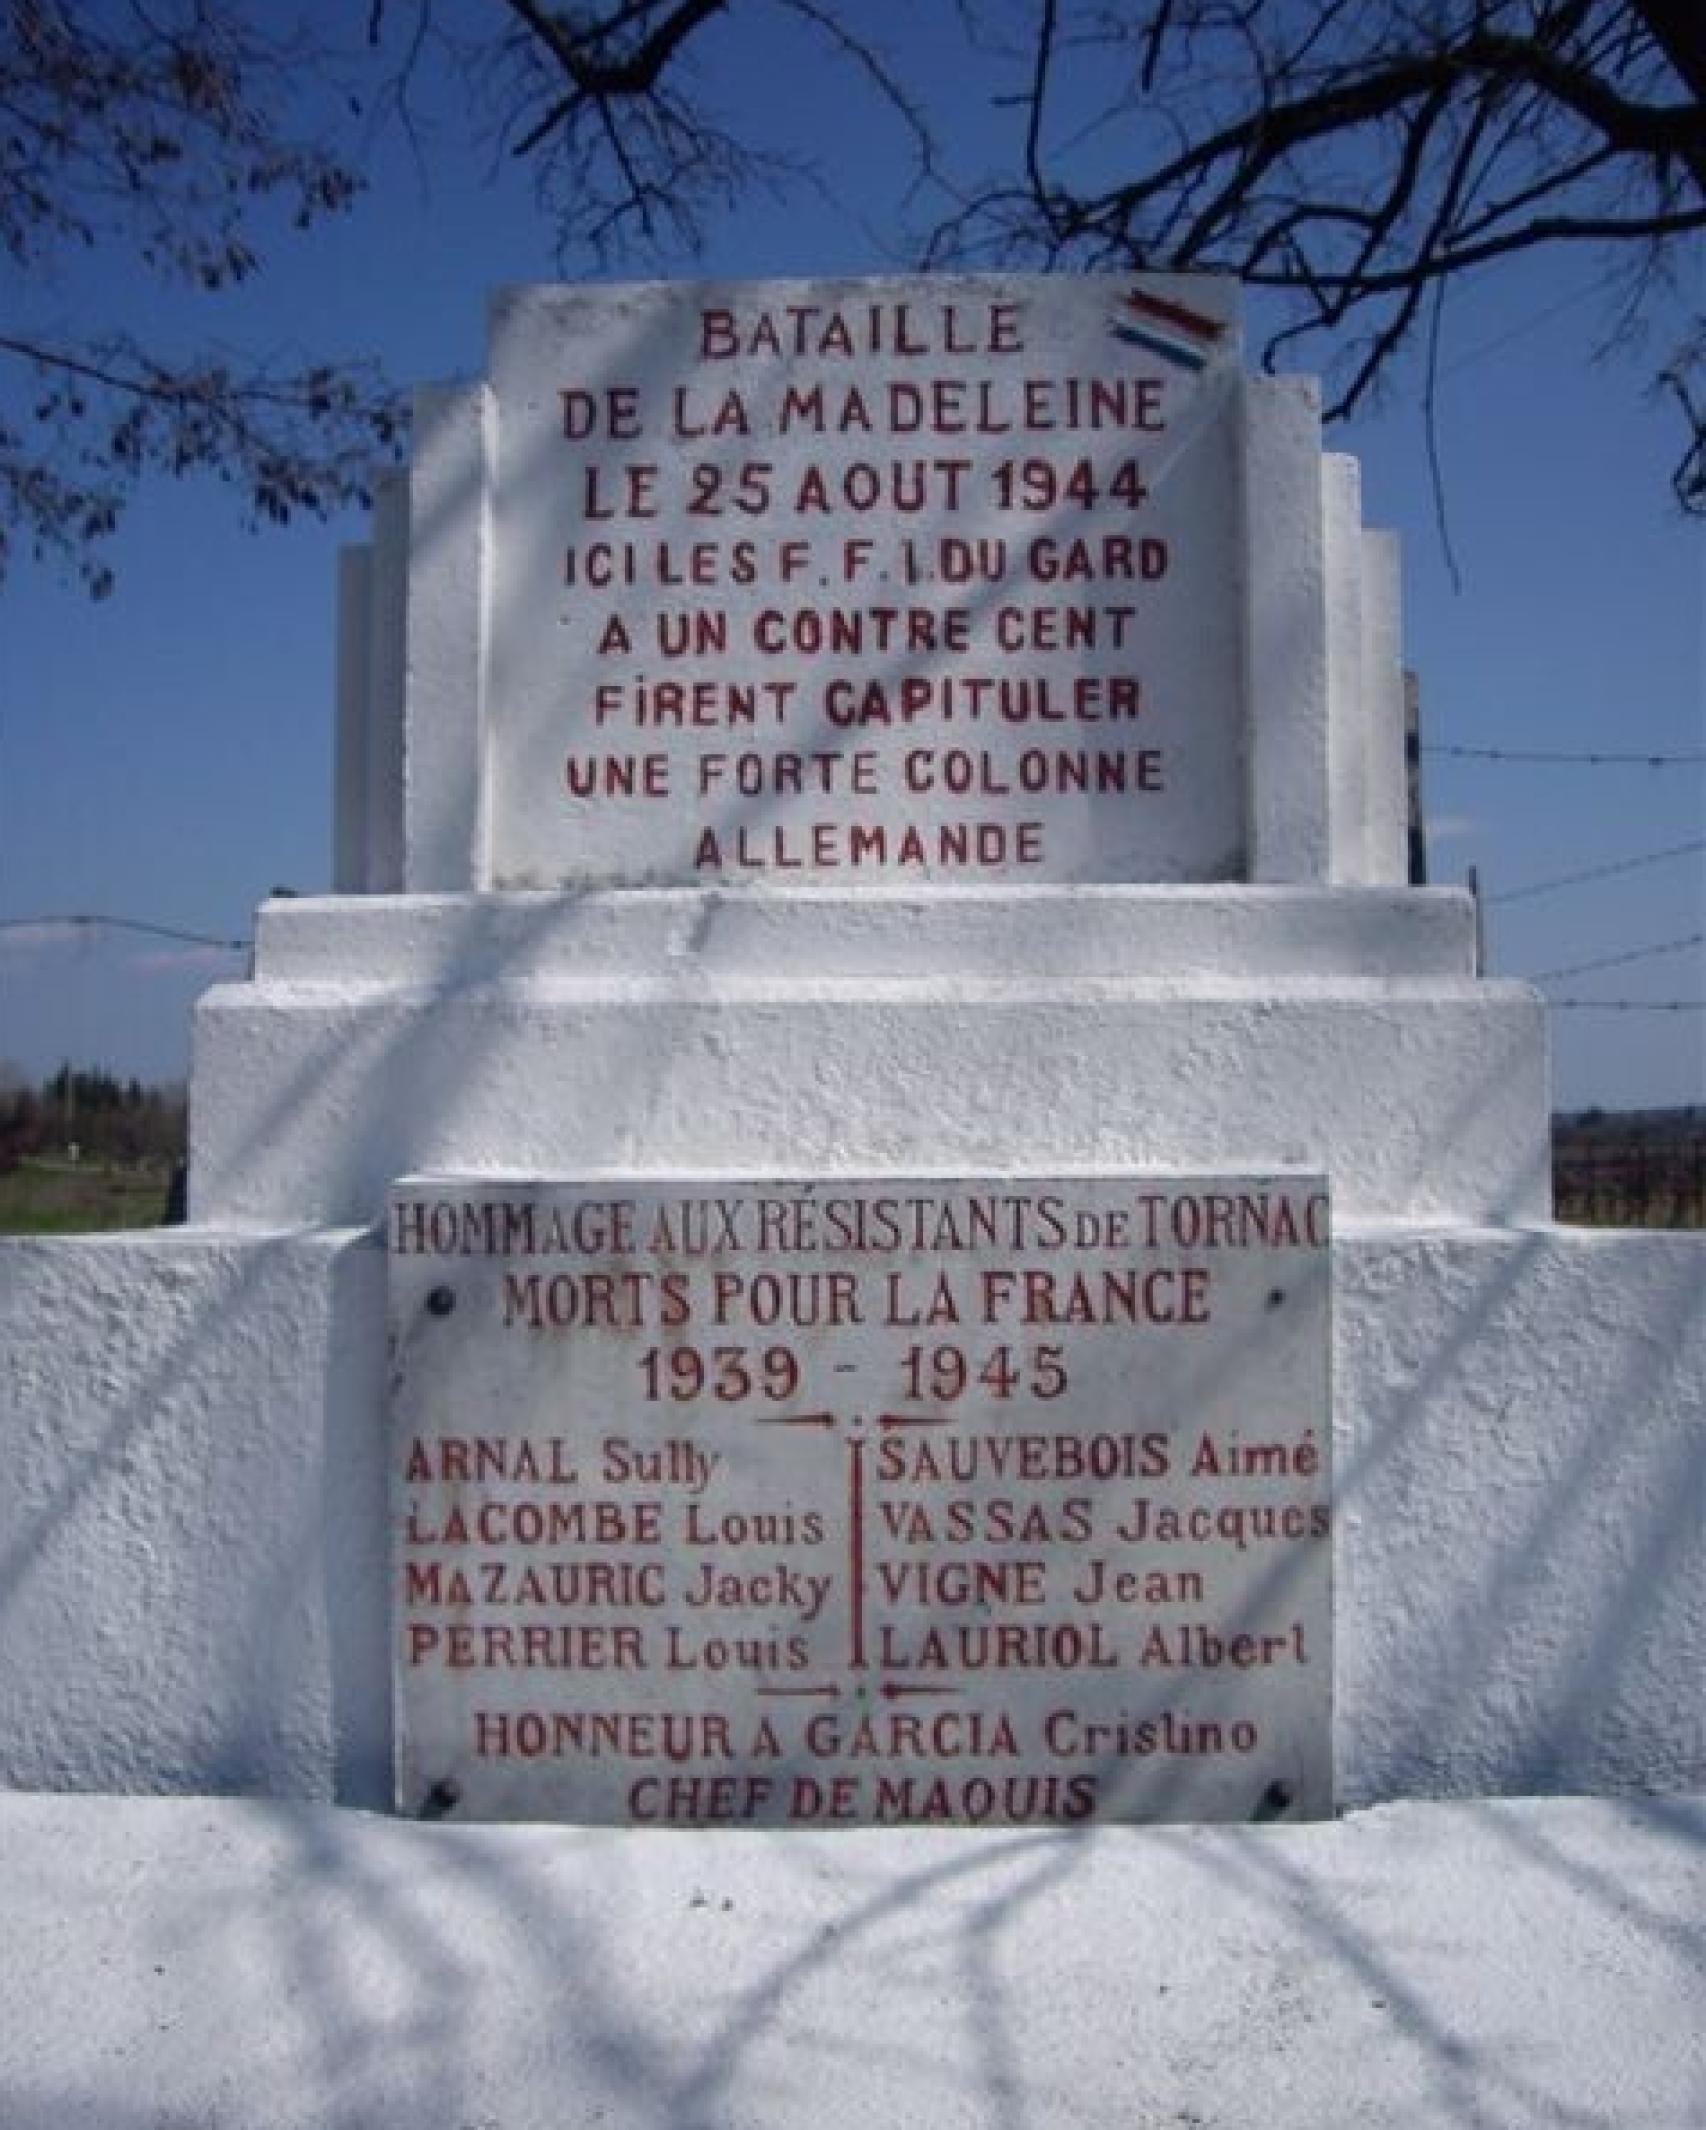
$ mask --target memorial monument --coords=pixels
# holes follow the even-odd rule
[[[1411,1792],[1682,1787],[1706,1778],[1706,1717],[1674,1685],[1706,1656],[1700,1496],[1703,1249],[1694,1237],[1575,1237],[1551,1226],[1544,1014],[1530,990],[1479,976],[1467,897],[1409,885],[1396,543],[1362,527],[1355,463],[1322,454],[1313,384],[1245,374],[1232,285],[1155,276],[517,289],[496,298],[486,376],[421,395],[413,455],[340,575],[334,894],[265,906],[252,978],[208,994],[196,1021],[189,1231],[110,1247],[0,1253],[0,1323],[38,1355],[11,1379],[28,1478],[11,1510],[12,1780],[77,1788],[236,1788],[387,1803],[408,1814],[767,1828],[1293,1817]]]

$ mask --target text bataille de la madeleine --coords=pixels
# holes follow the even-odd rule
[[[783,362],[733,386],[714,373],[732,355],[784,357],[780,335],[735,329],[730,313],[702,311],[695,355],[705,374],[654,394],[635,384],[560,387],[556,398],[560,440],[583,452],[578,517],[590,524],[660,520],[758,520],[781,514],[827,522],[961,513],[978,506],[1051,517],[1063,506],[1137,508],[1147,493],[1134,461],[933,452],[902,457],[836,457],[802,464],[729,454],[729,443],[816,437],[891,439],[1165,436],[1175,379],[1161,373],[1124,371],[1088,376],[1004,373],[976,380],[959,374],[811,380]],[[571,553],[564,577],[577,584],[659,583],[712,589],[759,580],[758,545],[689,539],[684,545],[639,543],[602,548],[591,570]],[[878,352],[908,361],[931,354],[1023,357],[1024,343],[1017,305],[989,303],[982,334],[962,332],[959,308],[944,306],[940,346],[911,332],[911,307],[895,307],[907,324],[897,335],[862,333],[795,335],[786,358]],[[811,564],[810,544],[796,539],[769,550],[782,583],[804,578]],[[1035,554],[1036,576],[1090,575],[1090,549],[1073,562],[1041,546]],[[847,541],[840,574],[848,581],[873,570],[871,540]],[[1104,550],[1105,573],[1128,578],[1155,572],[1136,561],[1136,543],[1123,543],[1126,559]],[[694,456],[680,449],[691,442],[716,444],[715,454]],[[903,574],[915,583],[926,577],[915,552]],[[658,444],[656,458],[637,457],[628,446]]]
[[[1058,376],[1036,364],[1025,303],[970,298],[700,309],[687,377],[669,386],[561,386],[555,426],[577,460],[577,540],[563,551],[562,582],[576,594],[640,593],[591,630],[588,693],[576,716],[587,739],[564,758],[564,792],[575,805],[723,805],[763,797],[794,804],[790,818],[765,824],[706,819],[682,855],[692,873],[1033,871],[1063,863],[1045,809],[1012,819],[1012,802],[1157,799],[1170,788],[1164,745],[1066,744],[1063,728],[1118,728],[1141,715],[1144,691],[1130,663],[1145,641],[1146,611],[1172,568],[1168,538],[1119,528],[1149,497],[1137,448],[1159,447],[1189,380],[1154,366]],[[804,728],[859,736],[857,748],[786,746],[786,734]],[[936,730],[1002,735],[996,745],[941,747]],[[704,750],[706,734],[754,741],[741,751]],[[899,733],[932,738],[894,758],[889,742]],[[966,604],[938,603],[957,585],[976,592]],[[813,817],[797,809],[814,798],[832,803]]]

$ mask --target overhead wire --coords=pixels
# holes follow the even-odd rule
[[[1525,980],[1537,983],[1547,982],[1629,964],[1688,949],[1706,942],[1706,932],[1696,932],[1680,938],[1535,973]]]
[[[1706,836],[1599,865],[1549,877],[1511,889],[1485,895],[1482,899],[1489,905],[1513,903],[1568,887],[1618,876],[1675,858],[1706,850]]]
[[[1597,767],[1612,766],[1636,766],[1652,768],[1706,765],[1706,750],[1678,751],[1589,751],[1512,749],[1425,742],[1421,751],[1426,755],[1456,759],[1507,763]]]
[[[236,952],[247,952],[254,943],[248,938],[229,938],[143,920],[102,913],[57,913],[41,916],[23,916],[0,918],[0,930],[39,929],[54,926],[117,930]]]

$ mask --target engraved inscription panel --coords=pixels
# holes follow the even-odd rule
[[[1100,1175],[1002,1179],[408,1181],[389,1206],[398,1783],[401,1811],[656,1825],[1010,1824],[1320,1814],[1330,1809],[1329,1259],[1325,1192],[1315,1178]]]
[[[498,412],[493,599],[490,886],[539,889],[570,882],[799,884],[1220,879],[1242,871],[1242,583],[1237,532],[1239,352],[1236,285],[1220,277],[930,277],[917,279],[514,289],[495,306],[490,375]]]

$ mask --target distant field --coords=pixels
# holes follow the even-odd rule
[[[1559,1163],[1555,1173],[1556,1218],[1560,1223],[1593,1226],[1699,1229],[1706,1226],[1706,1186],[1685,1177],[1674,1182],[1631,1175],[1626,1165],[1609,1161],[1595,1164]]]
[[[1706,1228],[1706,1120],[1698,1109],[1664,1112],[1589,1114],[1554,1119],[1554,1178],[1557,1219],[1574,1225]]]
[[[46,1235],[143,1228],[159,1226],[165,1211],[169,1179],[161,1170],[147,1171],[51,1159],[27,1159],[10,1172],[0,1173],[0,1233]]]

